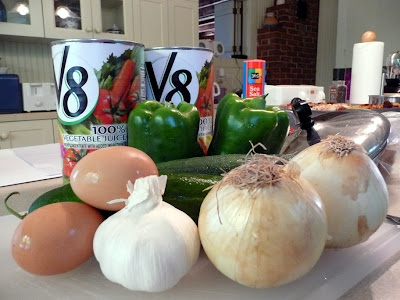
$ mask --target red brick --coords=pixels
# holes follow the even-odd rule
[[[285,4],[268,8],[266,12],[274,12],[277,17],[279,22],[279,26],[272,28],[264,28],[258,30],[258,45],[257,50],[258,58],[267,60],[268,84],[315,84],[315,75],[317,47],[318,33],[318,22],[319,0],[308,0],[308,16],[306,20],[302,20],[296,17],[297,9],[297,0],[286,0]]]

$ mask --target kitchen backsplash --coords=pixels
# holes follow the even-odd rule
[[[21,82],[29,83],[50,82],[54,81],[52,65],[50,42],[38,40],[26,41],[0,40],[0,66],[6,66],[10,68],[8,73],[13,74],[18,74]],[[226,88],[226,92],[232,92],[242,87],[242,78],[243,60],[239,59],[220,58],[214,57],[214,80],[220,84],[220,86]]]
[[[54,82],[52,64],[50,42],[46,41],[46,42],[40,40],[18,41],[0,39],[0,58],[1,56],[0,65],[2,67],[9,67],[8,73],[13,74],[18,74],[21,82],[28,82],[32,83],[43,82]]]
[[[221,87],[226,88],[226,92],[234,92],[238,89],[242,89],[243,75],[243,60],[241,59],[222,58],[214,57],[214,81],[218,83]],[[222,69],[224,71],[219,71]],[[222,77],[219,75],[223,75]]]

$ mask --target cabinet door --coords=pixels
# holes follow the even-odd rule
[[[133,23],[132,12],[133,0],[92,0],[93,38],[111,39],[132,40],[133,38]]]
[[[42,3],[38,0],[28,0],[24,2],[17,0],[2,0],[4,7],[2,8],[0,2],[0,34],[20,36],[40,37],[44,37],[42,9]]]
[[[90,0],[67,0],[63,1],[51,0],[42,0],[43,8],[44,21],[45,37],[50,38],[62,39],[81,38],[93,38],[93,33],[91,4]]]
[[[167,0],[134,0],[133,10],[134,28],[134,40],[143,44],[147,47],[167,46],[169,38],[168,25],[168,4]]]
[[[169,8],[168,10],[169,26],[169,46],[193,46],[198,47],[199,36],[198,25],[199,20],[198,19],[198,1],[178,0],[169,0],[168,4]]]
[[[37,145],[54,143],[53,128],[52,120],[34,120],[32,121],[6,122],[0,123],[0,149],[1,149],[30,146]]]

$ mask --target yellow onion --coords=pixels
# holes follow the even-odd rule
[[[290,164],[279,165],[260,154],[254,156],[248,162],[224,175],[223,180],[212,188],[202,203],[198,223],[201,242],[208,257],[217,269],[232,280],[249,287],[262,288],[277,286],[296,280],[311,270],[321,256],[327,236],[327,224],[322,202],[319,196],[307,181],[299,177],[299,169],[294,167]]]
[[[388,193],[386,184],[378,168],[362,147],[349,138],[341,136],[331,136],[319,143],[307,148],[295,156],[292,160],[301,166],[301,176],[308,180],[319,194],[325,206],[328,223],[328,233],[330,238],[325,245],[330,248],[344,248],[358,244],[368,239],[380,226],[383,222],[387,213],[388,205]]]

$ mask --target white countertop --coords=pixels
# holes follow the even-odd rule
[[[53,178],[60,177],[62,173],[61,167],[62,165],[60,149],[60,146],[57,142],[56,144],[52,144],[9,149],[4,149],[0,151],[1,172],[0,173],[0,187]]]
[[[0,244],[0,299],[21,299],[28,297],[35,299],[106,299],[112,296],[118,299],[267,299],[351,299],[396,299],[400,291],[400,262],[400,229],[396,226],[385,222],[379,230],[366,243],[346,249],[338,250],[325,250],[320,260],[313,270],[302,278],[290,284],[275,289],[253,289],[242,286],[222,275],[211,263],[203,252],[194,267],[175,287],[163,293],[150,294],[130,291],[109,281],[102,275],[97,262],[94,258],[71,272],[54,276],[35,276],[27,273],[19,268],[11,258],[10,247],[12,234],[19,221],[16,217],[7,214],[2,207],[0,214],[0,233],[4,242]],[[56,178],[5,186],[0,188],[0,196],[3,200],[10,192],[19,191],[21,195],[16,195],[9,203],[21,211],[27,210],[31,202],[43,193],[62,184],[62,178]],[[400,216],[400,202],[397,196],[400,192],[395,180],[388,184],[391,199],[389,213]],[[1,154],[4,150],[0,150],[0,165],[4,163]]]
[[[106,299],[112,297],[119,299],[179,299],[267,299],[271,300],[294,299],[317,299],[332,300],[337,299],[372,271],[392,256],[400,247],[400,230],[386,223],[382,226],[372,239],[361,245],[342,250],[325,250],[321,258],[313,270],[297,281],[277,288],[267,289],[254,289],[243,286],[227,278],[214,267],[203,252],[195,265],[187,275],[173,288],[163,293],[147,293],[131,291],[117,284],[108,281],[102,274],[98,264],[94,257],[74,270],[63,274],[52,276],[37,276],[29,274],[18,267],[11,256],[10,245],[13,232],[20,220],[11,215],[0,217],[0,235],[5,242],[0,244],[0,299],[23,299],[28,297],[34,299]]]

